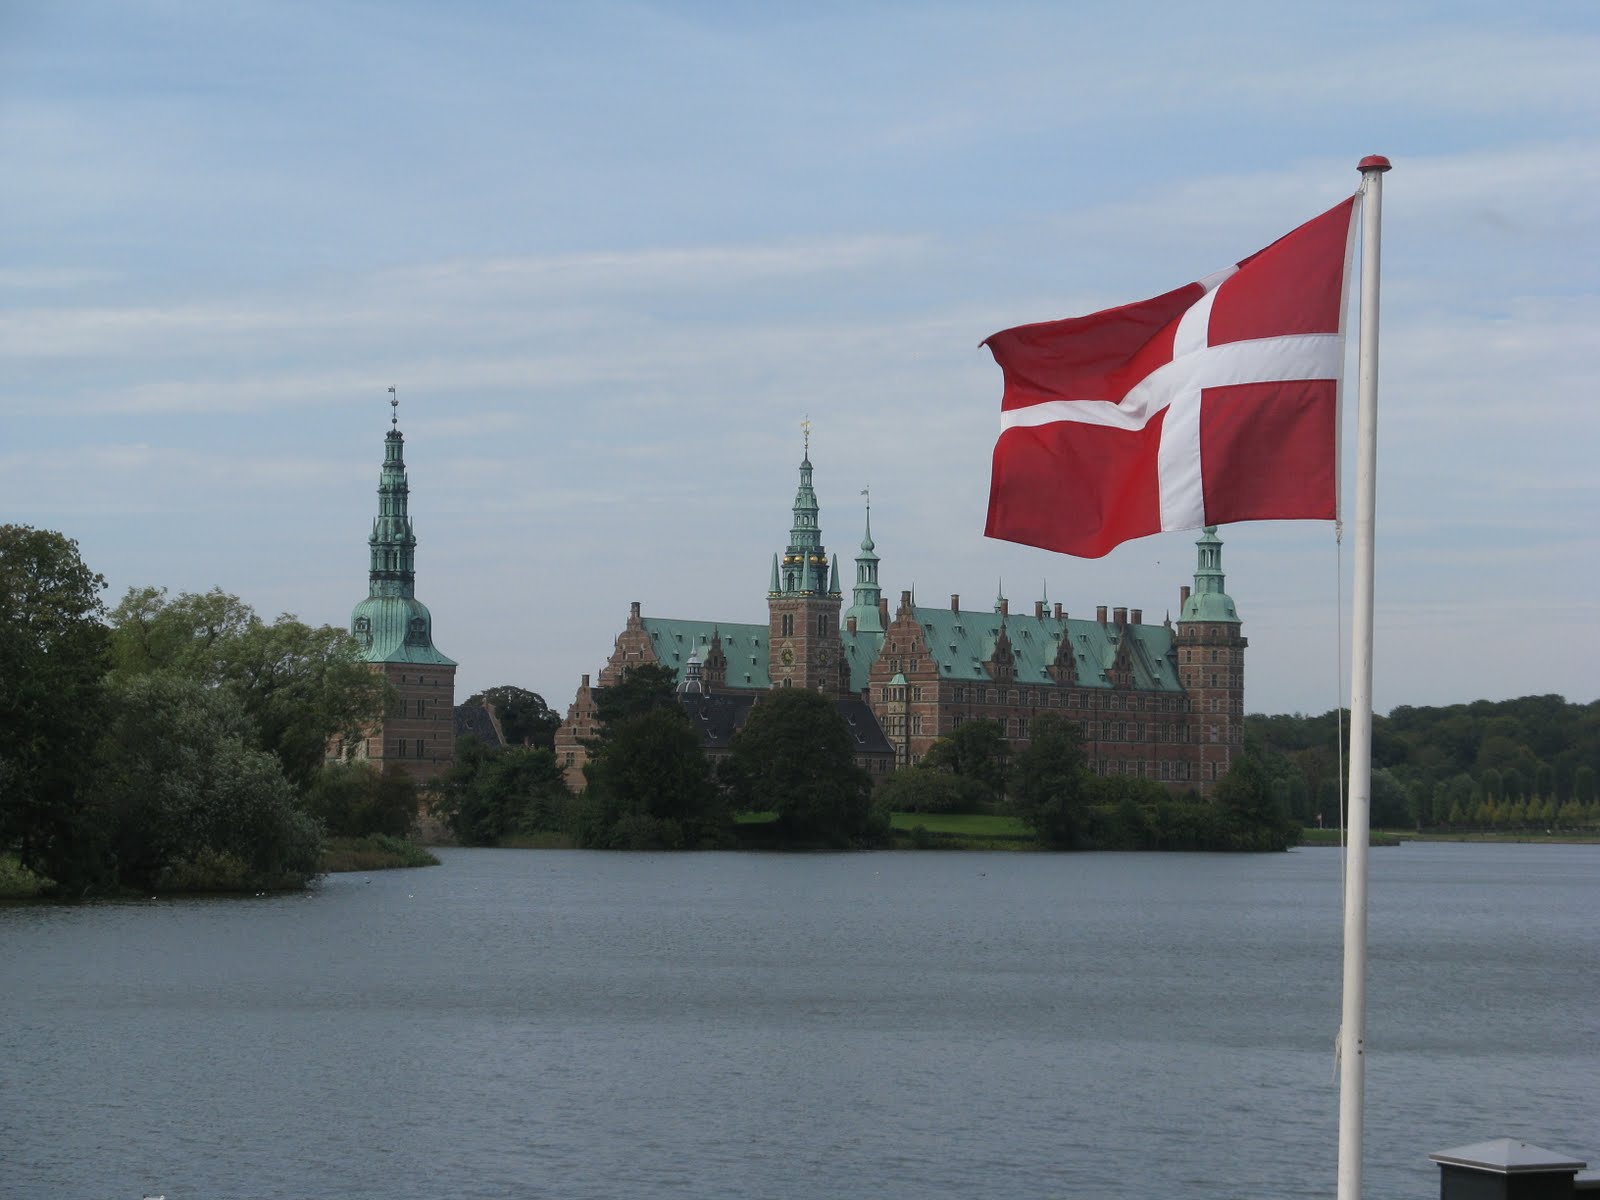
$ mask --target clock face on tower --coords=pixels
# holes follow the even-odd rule
[[[780,661],[784,666],[790,666],[793,664],[795,657],[793,649],[786,645],[781,650],[779,655]]]

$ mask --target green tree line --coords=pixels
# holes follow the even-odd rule
[[[1553,694],[1439,707],[1400,707],[1373,719],[1371,812],[1373,826],[1395,828],[1579,828],[1600,824],[1597,772],[1600,768],[1600,702],[1578,705]],[[1247,745],[1261,761],[1277,797],[1291,815],[1305,824],[1335,824],[1339,815],[1342,752],[1348,748],[1348,714],[1333,710],[1318,716],[1253,714],[1246,718]]]
[[[830,699],[799,688],[764,695],[734,739],[730,754],[714,765],[703,752],[698,735],[674,695],[675,675],[669,668],[651,664],[635,667],[596,698],[602,733],[589,744],[584,789],[575,795],[566,786],[553,752],[542,744],[491,748],[471,736],[458,742],[457,761],[440,783],[439,811],[456,837],[468,845],[559,845],[607,849],[707,849],[756,844],[774,847],[848,847],[881,844],[888,836],[888,815],[874,805],[871,779],[853,760],[853,739]],[[738,823],[738,815],[768,813],[773,819],[756,828]]]
[[[879,788],[879,804],[897,812],[1001,813],[1019,817],[1046,847],[1055,849],[1268,851],[1285,849],[1299,841],[1300,827],[1280,801],[1258,756],[1240,755],[1206,799],[1194,793],[1176,797],[1158,782],[1128,776],[1102,777],[1089,770],[1079,725],[1065,718],[1045,715],[1034,722],[1028,744],[1014,753],[996,721],[972,720],[938,739],[917,766],[894,775]]]
[[[385,777],[366,764],[325,764],[329,743],[358,737],[389,701],[388,686],[359,660],[354,642],[336,627],[311,627],[287,613],[267,623],[240,599],[220,591],[172,596],[155,587],[132,589],[107,612],[104,579],[83,563],[75,543],[56,532],[0,525],[0,849],[65,896],[115,890],[253,890],[301,886],[318,871],[324,835],[404,834],[416,818],[417,791],[405,778]]]

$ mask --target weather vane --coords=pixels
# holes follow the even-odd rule
[[[811,429],[811,424],[808,413],[801,423],[801,427],[803,431],[804,443],[804,453],[806,458],[809,458],[809,437]]]
[[[397,414],[398,400],[396,396],[396,389],[393,385],[387,389],[391,398],[390,400],[392,412],[391,425],[397,429]]]

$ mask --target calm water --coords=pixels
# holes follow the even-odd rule
[[[0,1197],[194,1198],[659,1197],[1300,1197],[1334,1192],[1337,1092],[1331,1073],[1340,984],[1338,852],[1314,849],[1273,856],[870,854],[826,856],[659,855],[453,850],[439,869],[332,877],[309,896],[0,909]],[[1367,1196],[1437,1196],[1431,1151],[1503,1134],[1600,1160],[1599,847],[1427,845],[1373,852]]]

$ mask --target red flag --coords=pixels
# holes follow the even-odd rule
[[[1337,395],[1344,360],[1343,305],[1355,210],[1353,196],[1233,267],[1154,298],[1082,317],[1018,326],[985,339],[1004,374],[1001,433],[995,447],[986,535],[1085,557],[1101,557],[1121,542],[1155,533],[1245,520],[1335,517]]]

